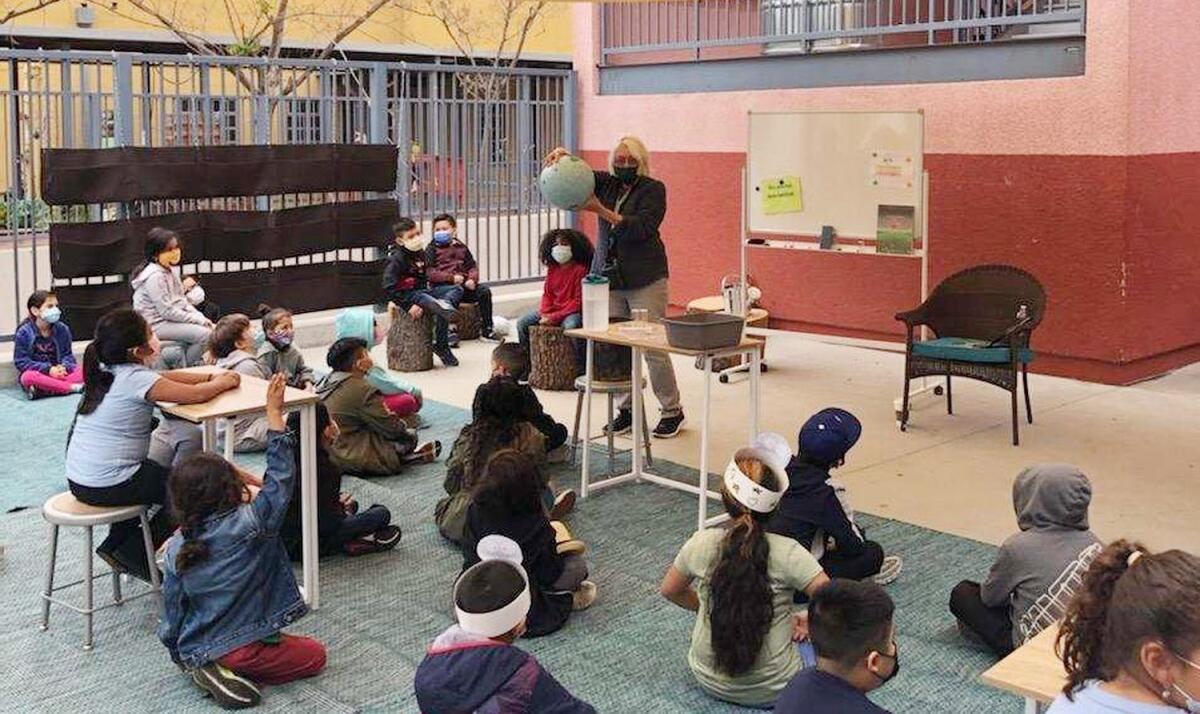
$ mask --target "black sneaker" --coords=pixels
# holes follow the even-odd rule
[[[451,325],[448,330],[448,347],[452,349],[456,349],[460,347],[460,338],[456,326]]]
[[[448,346],[444,347],[439,347],[434,349],[434,353],[446,367],[453,367],[459,365],[459,361],[453,354]]]
[[[393,549],[400,541],[402,536],[402,529],[398,526],[392,525],[388,525],[374,532],[373,537],[375,542],[381,550]]]
[[[191,672],[192,682],[208,696],[210,696],[224,709],[241,709],[254,707],[261,702],[261,692],[254,683],[216,662],[210,662]]]
[[[611,432],[614,436],[618,436],[626,434],[631,431],[633,421],[632,414],[630,410],[621,409],[614,420],[604,427],[604,433],[607,434]]]
[[[672,417],[662,417],[652,432],[652,437],[664,439],[675,437],[680,431],[685,422],[685,418],[683,414]]]
[[[494,328],[491,326],[486,326],[481,329],[480,337],[484,340],[495,342],[503,342],[504,338],[495,334]]]
[[[24,389],[26,395],[29,401],[33,401],[41,398],[46,395],[34,386],[30,385]]]

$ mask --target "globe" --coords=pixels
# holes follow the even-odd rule
[[[539,185],[543,196],[555,207],[565,210],[577,210],[584,205],[594,192],[595,184],[593,171],[584,161],[574,156],[567,155],[560,158],[553,164],[544,168],[539,177]]]

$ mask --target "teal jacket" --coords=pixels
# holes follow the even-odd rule
[[[336,339],[355,337],[365,340],[369,348],[374,347],[377,342],[375,328],[375,315],[370,308],[350,308],[340,312],[335,321]],[[405,381],[392,372],[376,365],[365,376],[366,381],[384,395],[405,393],[420,399],[421,393],[418,387]]]

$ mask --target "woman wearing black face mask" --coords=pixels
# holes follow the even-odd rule
[[[665,316],[668,300],[668,266],[665,247],[658,230],[666,212],[666,189],[663,183],[651,177],[649,153],[641,141],[632,135],[620,139],[610,155],[609,171],[595,171],[595,194],[581,209],[598,215],[598,239],[591,273],[604,275],[610,282],[610,317],[630,317],[632,309],[646,309],[652,322]],[[684,421],[675,375],[669,358],[665,353],[647,352],[646,357],[651,384],[661,406],[661,418],[652,435],[659,438],[672,438],[678,433]],[[606,428],[618,435],[629,432],[632,426],[631,401],[627,395],[615,420]],[[545,158],[546,165],[552,164],[568,152],[560,146]]]

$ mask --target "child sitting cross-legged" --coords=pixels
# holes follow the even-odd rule
[[[850,449],[857,443],[862,431],[861,422],[852,414],[839,408],[826,408],[811,416],[801,427],[798,438],[799,454],[792,456],[785,440],[777,435],[761,435],[762,444],[786,461],[789,487],[768,526],[769,532],[795,539],[817,557],[824,571],[832,577],[856,579],[874,578],[879,584],[888,584],[899,575],[903,563],[898,556],[886,556],[878,543],[866,539],[863,531],[855,522],[844,486],[830,476],[830,471],[842,465]]]
[[[265,371],[255,356],[255,346],[259,332],[246,315],[234,313],[220,318],[214,327],[209,339],[208,352],[219,368],[230,370],[246,376],[267,379],[272,373]],[[260,413],[234,417],[234,452],[261,452],[266,447],[267,435],[267,420]]]
[[[442,535],[456,544],[462,542],[471,493],[481,480],[489,458],[500,449],[511,448],[524,454],[541,470],[546,464],[545,437],[524,417],[525,395],[521,386],[510,380],[494,379],[480,386],[476,391],[472,411],[472,421],[463,427],[451,450],[446,463],[447,471],[444,486],[447,496],[439,501],[435,508],[435,520]],[[552,520],[560,520],[574,507],[575,493],[570,490],[563,491],[556,499],[548,486],[542,492],[542,500]]]
[[[384,505],[374,504],[360,513],[357,502],[341,490],[342,473],[331,457],[329,447],[338,440],[340,433],[338,425],[322,402],[315,405],[317,438],[316,459],[317,474],[316,499],[319,554],[324,555],[340,552],[353,556],[393,549],[400,541],[402,533],[399,527],[391,524],[391,513]],[[290,503],[280,534],[292,560],[297,561],[302,558],[302,525],[300,485],[297,479],[296,490]],[[292,412],[287,419],[288,430],[296,441],[297,447],[294,452],[295,468],[299,474],[301,455],[299,447],[300,412]]]
[[[457,622],[434,640],[416,671],[414,687],[419,709],[426,714],[459,714],[463,712],[555,712],[561,714],[593,714],[596,709],[572,695],[532,656],[513,646],[513,642],[525,633],[527,617],[534,594],[519,546],[511,539],[491,534],[479,542],[476,563],[464,571],[455,583],[453,597]]]
[[[522,418],[529,422],[545,436],[546,442],[545,447],[547,452],[552,452],[565,444],[569,435],[568,428],[546,413],[536,394],[527,382],[530,369],[530,359],[527,350],[517,343],[502,343],[493,350],[491,359],[492,373],[491,381],[503,381],[518,385],[523,396]]]
[[[817,666],[804,669],[794,677],[781,694],[775,705],[777,714],[805,714],[811,712],[836,712],[840,714],[885,714],[886,710],[872,703],[864,694],[887,683],[900,671],[893,622],[894,603],[882,587],[873,582],[835,578],[814,592],[808,608],[808,635],[817,653]]]
[[[472,493],[467,515],[462,546],[465,570],[479,561],[478,548],[480,540],[491,535],[502,535],[519,543],[530,580],[532,604],[528,620],[528,634],[533,637],[549,634],[564,626],[572,611],[587,609],[596,599],[596,585],[587,579],[588,569],[583,554],[583,544],[571,538],[563,525],[548,518],[542,498],[546,485],[544,477],[531,458],[513,449],[501,449],[487,461],[483,478]]]
[[[64,395],[82,391],[84,379],[82,370],[75,360],[72,350],[72,334],[70,328],[62,322],[57,297],[50,291],[36,290],[27,299],[27,317],[17,328],[14,336],[13,363],[19,374],[19,382],[31,400],[46,396]]]
[[[280,632],[309,611],[300,594],[279,533],[294,490],[294,438],[286,432],[283,414],[284,378],[277,374],[270,382],[267,395],[268,444],[267,466],[261,491],[249,503],[245,487],[233,465],[211,452],[193,455],[172,471],[169,484],[171,505],[182,529],[167,542],[164,559],[163,612],[158,634],[174,661],[189,672],[195,684],[225,708],[246,708],[259,703],[259,684],[277,684],[315,675],[325,667],[326,648],[314,639]]]
[[[416,432],[408,427],[402,419],[388,410],[379,391],[367,381],[366,376],[374,365],[365,341],[357,338],[342,338],[332,343],[327,354],[327,364],[333,371],[317,385],[317,392],[339,426],[340,438],[329,446],[335,462],[346,472],[364,476],[385,476],[400,473],[409,463],[430,463],[440,454],[441,443],[434,441],[418,445]]]
[[[678,606],[697,613],[687,662],[701,687],[711,696],[743,706],[769,707],[803,664],[797,644],[805,635],[802,617],[793,611],[793,594],[799,590],[810,595],[829,580],[812,554],[795,540],[767,532],[766,525],[788,485],[788,477],[773,456],[757,448],[738,449],[725,471],[721,495],[732,524],[727,528],[710,528],[696,532],[682,547],[662,580],[659,593]]]

